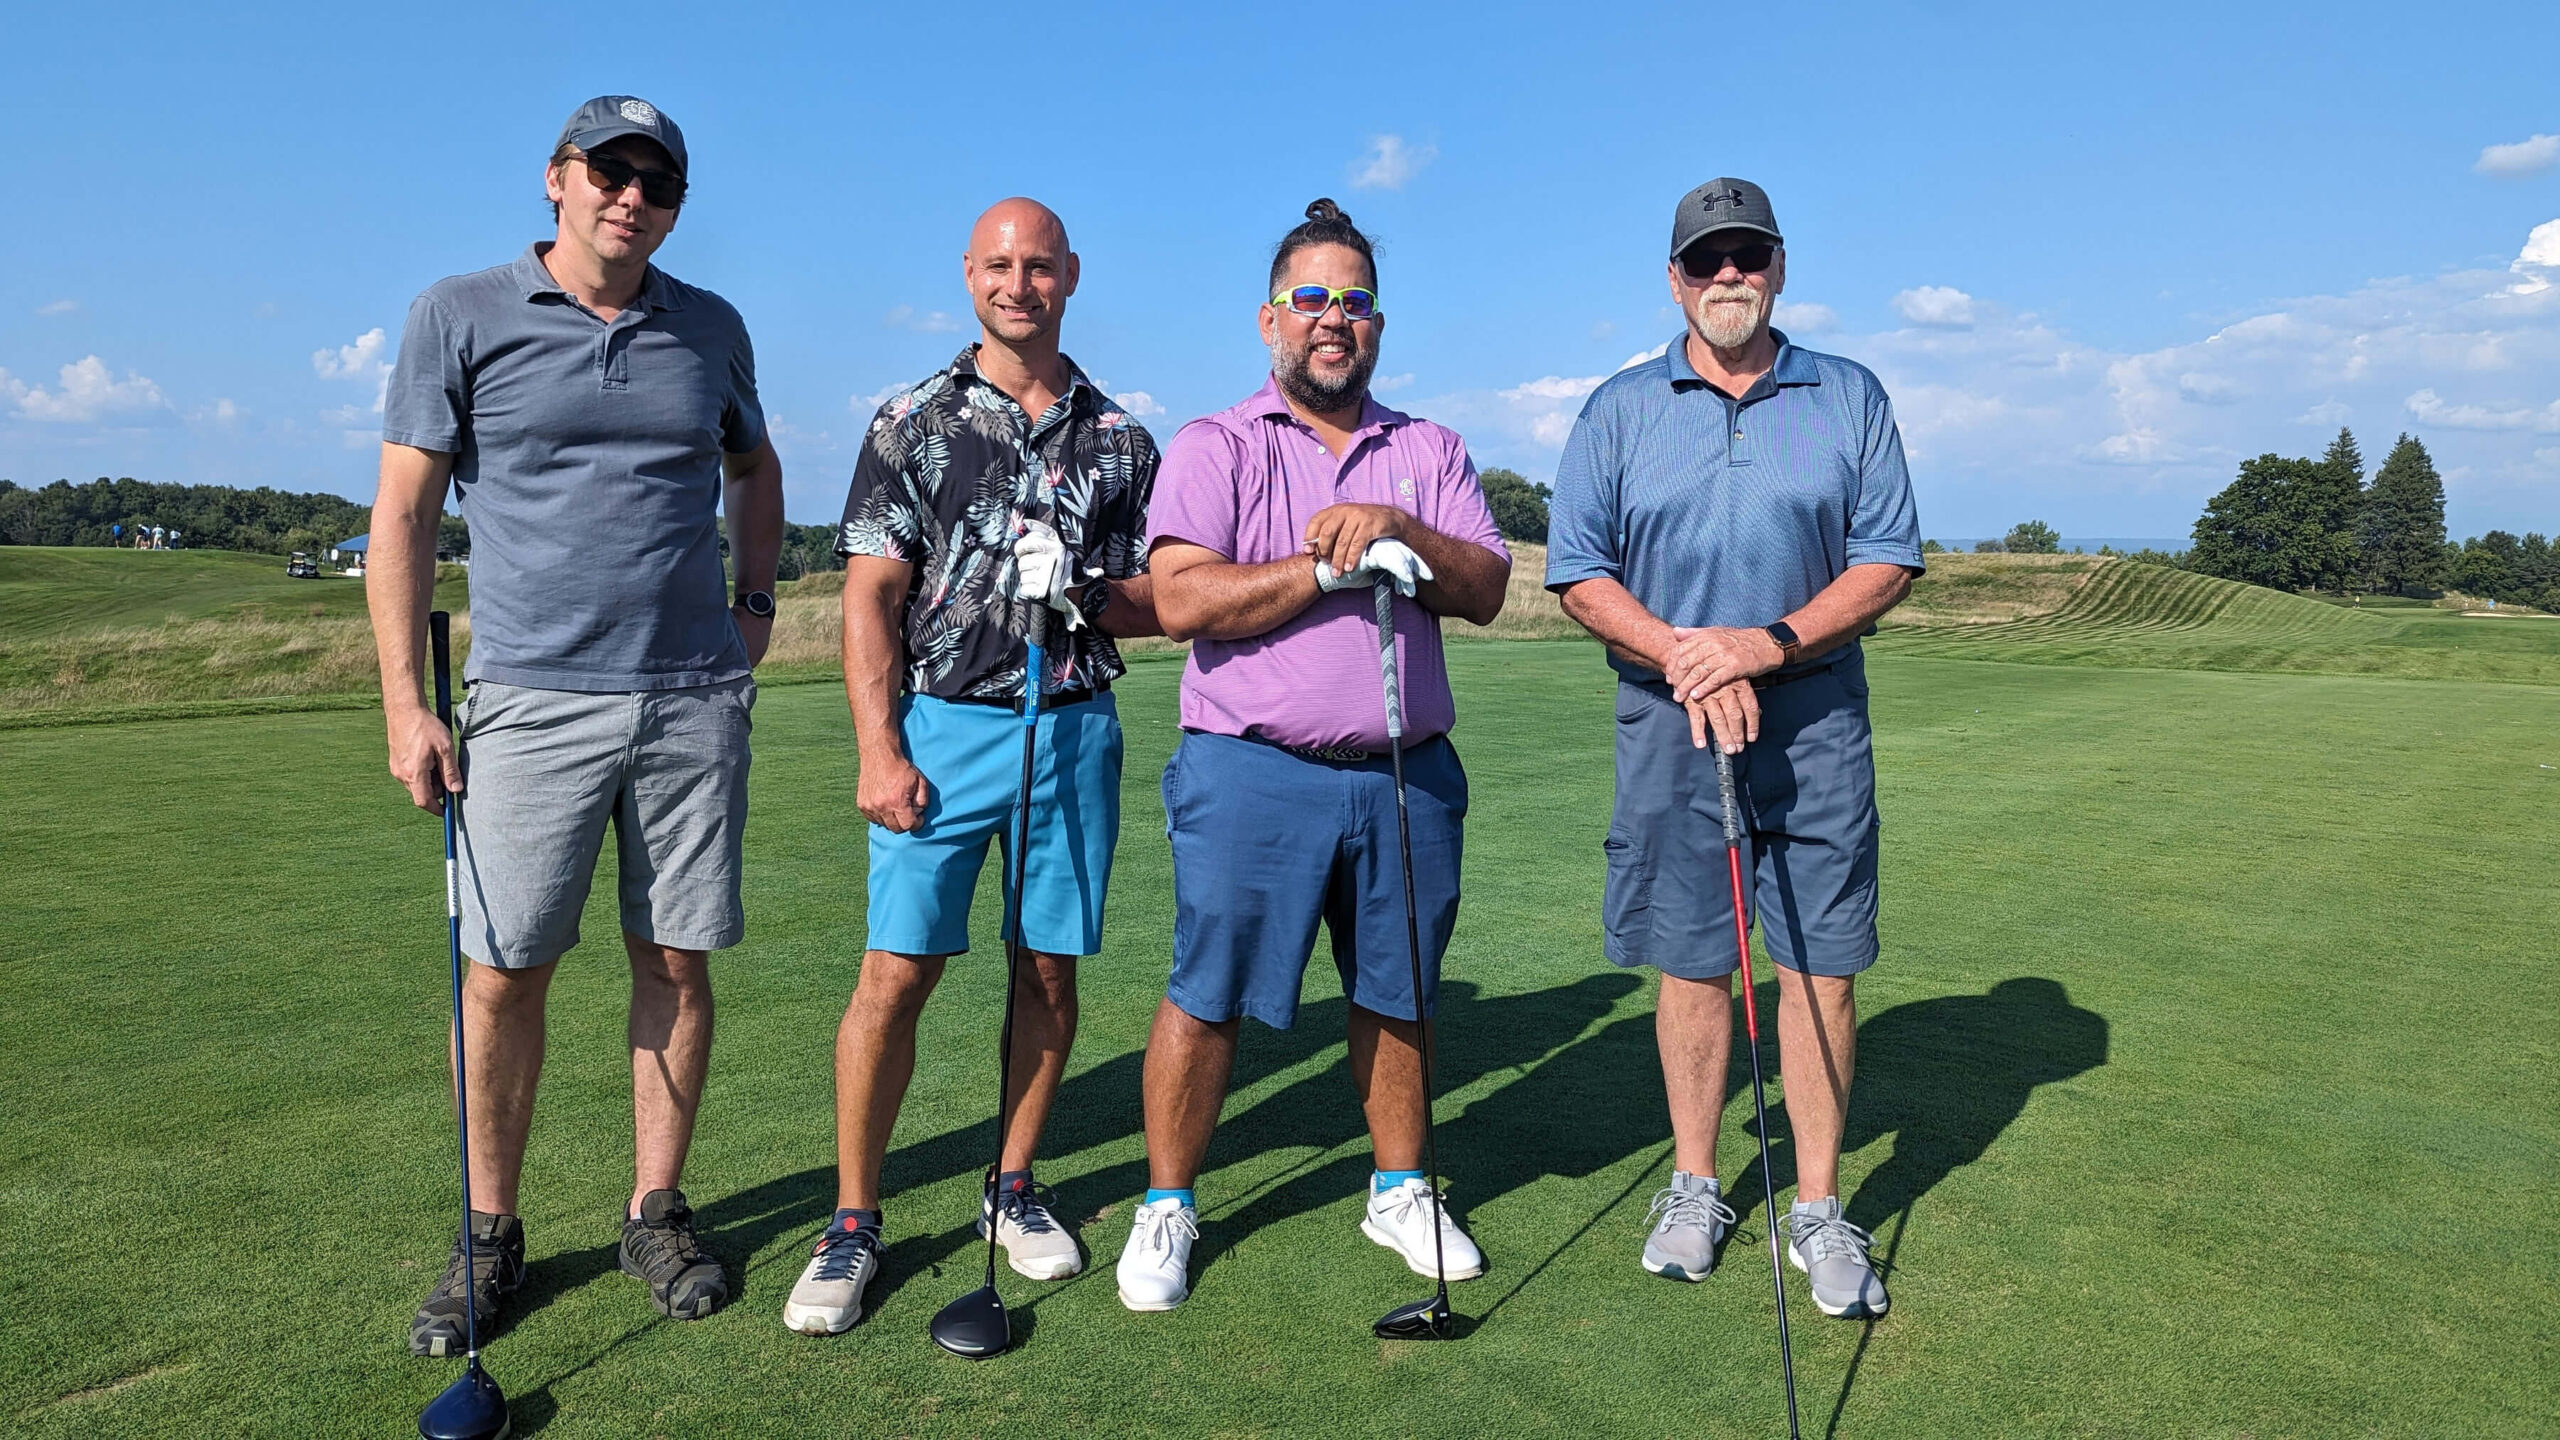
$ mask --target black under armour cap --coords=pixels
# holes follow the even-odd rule
[[[1670,257],[1674,259],[1701,238],[1716,231],[1738,229],[1765,233],[1772,241],[1783,243],[1767,194],[1759,186],[1748,181],[1721,176],[1693,189],[1678,202],[1672,229]]]
[[[559,144],[572,145],[586,153],[617,138],[635,135],[653,140],[667,151],[680,177],[688,172],[688,157],[680,128],[648,101],[632,96],[610,95],[588,100],[570,116],[561,133]]]

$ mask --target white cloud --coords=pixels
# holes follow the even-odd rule
[[[154,382],[129,370],[120,381],[98,356],[93,355],[59,368],[57,389],[29,385],[0,369],[0,395],[26,419],[45,422],[88,422],[108,416],[167,408],[166,398]]]
[[[1369,149],[1350,166],[1350,182],[1354,188],[1400,190],[1438,156],[1434,144],[1411,145],[1398,134],[1382,134],[1372,139]]]
[[[2552,280],[2546,272],[2560,268],[2560,218],[2535,226],[2510,267],[2510,272],[2524,278],[2510,288],[2510,294],[2531,295],[2551,288]]]
[[[2236,403],[2243,398],[2243,392],[2229,377],[2213,373],[2192,371],[2181,375],[2178,381],[2178,392],[2183,399],[2193,403],[2222,405]]]
[[[1166,408],[1149,393],[1141,390],[1133,390],[1118,393],[1112,396],[1128,414],[1142,419],[1166,414]]]
[[[2294,418],[2294,423],[2326,427],[2347,425],[2354,413],[2352,407],[2333,400],[2328,400],[2311,406]]]
[[[1779,301],[1772,322],[1777,328],[1793,333],[1820,333],[1837,329],[1840,318],[1831,307],[1817,303],[1791,301],[1782,297]]]
[[[358,336],[348,345],[317,350],[311,356],[315,372],[323,379],[372,381],[375,391],[370,411],[375,414],[383,412],[388,380],[393,369],[386,332],[382,327],[376,327]]]
[[[1496,392],[1497,399],[1507,408],[1530,442],[1545,449],[1561,449],[1580,411],[1580,402],[1608,377],[1595,375],[1584,377],[1547,376]]]
[[[2487,431],[2533,430],[2545,433],[2560,432],[2560,400],[2538,410],[2524,405],[2493,409],[2479,404],[2447,404],[2432,387],[2411,394],[2404,403],[2409,414],[2423,422],[2455,429]]]
[[[2560,165],[2560,135],[2538,133],[2523,141],[2485,146],[2474,165],[2475,172],[2498,178],[2525,178]]]
[[[894,383],[868,395],[853,395],[849,401],[849,409],[868,422],[883,404],[909,387],[906,383]]]
[[[79,302],[69,298],[62,298],[37,307],[34,313],[41,317],[56,317],[76,312],[80,307]]]
[[[1899,292],[1892,299],[1891,304],[1896,313],[1911,324],[1928,327],[1962,329],[1975,325],[1974,300],[1970,295],[1951,287],[1925,285]]]
[[[1649,349],[1631,356],[1617,368],[1621,370],[1629,369],[1666,354],[1669,347],[1669,341],[1657,344]]]
[[[1408,372],[1401,375],[1374,377],[1369,385],[1373,393],[1390,393],[1408,388],[1415,382],[1416,377],[1414,373]]]
[[[883,326],[919,333],[948,333],[960,330],[959,322],[947,313],[939,310],[920,312],[913,306],[901,304],[889,311],[883,318]]]

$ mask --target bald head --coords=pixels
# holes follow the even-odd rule
[[[987,340],[1016,348],[1054,350],[1067,299],[1074,293],[1079,275],[1079,259],[1070,251],[1063,221],[1049,207],[1025,197],[1003,199],[983,213],[973,226],[964,260],[964,275]]]
[[[997,202],[976,219],[969,238],[968,253],[973,256],[988,254],[999,248],[1032,243],[1063,258],[1069,251],[1068,237],[1062,219],[1045,204],[1025,197],[1014,197]]]

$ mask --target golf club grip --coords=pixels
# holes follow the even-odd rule
[[[1715,742],[1715,754],[1723,827],[1728,847],[1736,847],[1740,838],[1737,814],[1737,794],[1730,755],[1722,748],[1721,742]]]
[[[1375,610],[1380,642],[1381,670],[1384,687],[1386,733],[1392,749],[1400,749],[1399,741],[1403,732],[1400,686],[1395,654],[1394,587],[1390,580],[1382,578],[1375,585]]]
[[[439,722],[449,727],[451,723],[450,642],[450,614],[439,609],[429,614],[428,630],[436,711]]]

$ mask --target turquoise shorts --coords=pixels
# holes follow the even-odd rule
[[[970,949],[970,909],[991,839],[1008,854],[1021,779],[1023,721],[1008,708],[902,695],[896,712],[907,756],[926,779],[930,794],[920,826],[901,835],[873,824],[869,830],[867,948],[907,955],[949,955]],[[1123,740],[1112,695],[1107,694],[1039,714],[1023,907],[1023,937],[1032,950],[1079,957],[1099,951],[1105,899],[1119,827]]]

